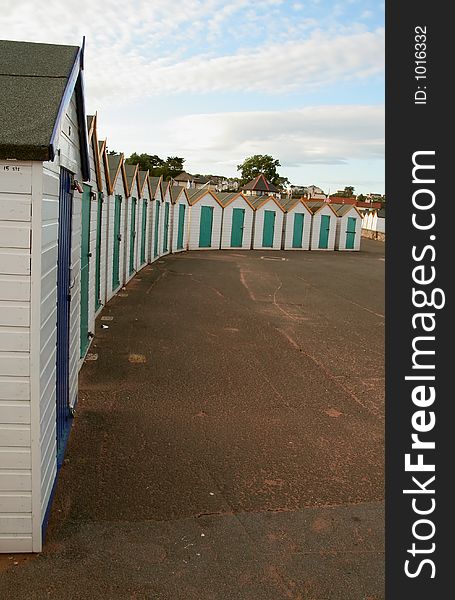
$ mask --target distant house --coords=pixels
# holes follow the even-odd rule
[[[250,196],[266,196],[273,195],[278,198],[281,198],[281,190],[276,186],[272,183],[267,180],[262,173],[242,187],[242,191],[245,195]]]
[[[328,197],[320,187],[313,185],[309,185],[311,186],[305,186],[303,189],[303,194],[304,198],[311,200],[312,199],[320,200],[324,200]]]
[[[172,186],[180,186],[184,187],[188,189],[199,189],[216,190],[216,183],[209,178],[201,175],[192,175],[184,171],[172,179]]]

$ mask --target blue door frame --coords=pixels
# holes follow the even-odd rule
[[[71,289],[71,251],[73,195],[71,187],[72,179],[72,173],[61,167],[60,180],[59,208],[58,243],[57,282],[57,331],[56,354],[56,425],[57,447],[57,465],[61,466],[67,438],[70,430],[72,417],[70,409],[69,386],[69,344]]]

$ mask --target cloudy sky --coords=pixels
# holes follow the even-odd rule
[[[188,172],[237,175],[236,166],[251,154],[270,154],[281,161],[280,173],[296,184],[316,184],[331,192],[346,185],[354,185],[356,192],[384,192],[384,5],[376,0],[346,0],[339,2],[324,0],[187,0],[131,0],[121,3],[110,0],[0,0],[0,29],[2,38],[79,45],[86,36],[85,76],[88,113],[98,111],[100,137],[107,137],[109,148],[117,151],[184,156]]]

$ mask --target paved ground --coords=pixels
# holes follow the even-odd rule
[[[91,353],[98,353],[98,360],[86,362],[81,374],[80,400],[65,463],[61,471],[45,551],[38,557],[5,557],[0,575],[0,598],[15,598],[199,600],[377,600],[383,599],[383,422],[384,244],[364,239],[360,254],[311,252],[194,252],[165,258],[145,269],[103,311],[112,321],[99,321]]]

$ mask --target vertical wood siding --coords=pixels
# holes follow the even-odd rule
[[[336,226],[335,249],[345,251],[358,251],[360,248],[362,221],[356,210],[352,209],[341,217],[337,218]],[[349,217],[356,219],[355,235],[354,242],[354,248],[350,249],[346,249],[346,234]]]
[[[187,249],[188,243],[188,237],[190,214],[190,208],[185,193],[182,193],[173,207],[172,214],[172,244],[171,248],[173,253],[181,252]],[[179,215],[180,205],[185,205],[185,219],[183,231],[183,248],[177,248],[179,221]]]

